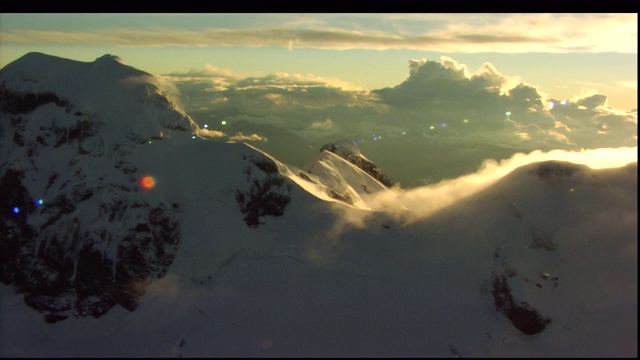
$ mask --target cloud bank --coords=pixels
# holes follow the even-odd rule
[[[408,190],[400,196],[407,198],[406,205],[411,211],[406,220],[410,222],[416,221],[471,195],[482,191],[519,167],[538,162],[549,161],[561,161],[584,165],[594,169],[617,168],[637,161],[637,147],[626,147],[622,148],[606,148],[576,151],[553,150],[548,152],[536,151],[527,154],[521,153],[514,154],[511,158],[500,161],[490,160],[485,161],[477,172],[454,179],[448,179],[435,184]],[[382,194],[377,201],[382,208],[391,201],[394,193]]]
[[[608,107],[607,96],[593,91],[584,91],[570,99],[556,99],[516,76],[506,76],[488,62],[475,71],[449,57],[443,56],[438,60],[415,59],[408,62],[408,77],[397,86],[369,91],[338,80],[298,74],[276,73],[260,77],[241,77],[210,66],[203,70],[167,76],[166,80],[173,80],[186,110],[201,126],[205,124],[212,130],[259,135],[262,143],[254,144],[287,164],[301,166],[313,157],[325,143],[347,139],[357,144],[365,155],[403,186],[413,187],[476,172],[486,159],[503,160],[518,152],[594,149],[637,146],[637,112],[629,112]]]
[[[335,206],[335,210],[341,214],[328,233],[330,240],[330,245],[335,245],[344,232],[352,228],[361,228],[371,226],[371,218],[378,212],[382,212],[404,226],[420,221],[487,189],[520,167],[539,162],[554,161],[585,165],[592,169],[606,169],[622,167],[633,163],[637,164],[638,152],[637,147],[625,147],[623,148],[609,148],[575,151],[556,150],[547,152],[535,151],[527,154],[523,153],[516,153],[511,157],[501,161],[489,160],[485,161],[477,172],[464,175],[454,179],[446,179],[437,183],[406,190],[396,189],[386,192],[381,192],[372,198],[368,199],[367,203],[374,212],[368,211],[358,211],[342,206]],[[605,175],[600,175],[604,185],[607,181]],[[566,190],[570,193],[574,190],[570,187]],[[533,176],[532,180],[540,180]]]

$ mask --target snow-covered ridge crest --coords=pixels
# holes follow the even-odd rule
[[[166,136],[172,130],[180,130],[190,132],[197,128],[196,124],[168,98],[168,92],[162,89],[160,82],[150,74],[123,64],[119,56],[105,55],[92,62],[81,62],[38,53],[29,53],[0,70],[0,87],[2,104],[5,111],[15,114],[20,113],[28,113],[41,103],[54,102],[65,107],[67,112],[92,116],[99,114],[102,119],[93,119],[99,122],[109,118],[108,136],[117,136],[123,134],[137,142],[144,142],[151,138],[160,138]],[[18,102],[26,102],[22,109],[11,105]],[[140,103],[147,103],[153,106],[136,106]]]
[[[248,146],[261,153],[275,164],[279,173],[291,180],[307,192],[321,200],[338,203],[352,208],[370,211],[388,211],[407,210],[400,200],[392,206],[375,201],[376,197],[382,193],[401,193],[400,189],[392,186],[392,182],[376,165],[361,154],[358,146],[347,140],[341,140],[335,143],[327,144],[320,149],[320,153],[301,168],[282,163],[270,155],[259,149],[247,144]]]

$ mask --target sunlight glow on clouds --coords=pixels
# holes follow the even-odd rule
[[[204,68],[202,70],[192,69],[184,75],[178,74],[174,74],[177,76],[183,76],[204,77],[215,77],[229,79],[237,79],[241,78],[238,75],[234,74],[228,69],[221,69],[215,66],[209,64],[205,64]]]
[[[638,87],[638,82],[636,81],[616,81],[615,83],[621,86],[629,88],[634,90],[637,91]]]
[[[515,153],[510,158],[500,161],[486,160],[478,171],[452,179],[446,179],[434,184],[404,190],[397,188],[376,193],[371,197],[367,199],[367,204],[373,212],[365,210],[357,210],[344,206],[334,205],[334,210],[340,213],[338,219],[327,233],[329,245],[334,246],[339,242],[339,238],[350,228],[363,228],[371,225],[370,219],[378,212],[384,213],[405,226],[427,218],[448,207],[453,206],[471,196],[485,190],[516,170],[520,167],[539,162],[556,161],[585,165],[592,169],[606,169],[619,168],[632,163],[637,163],[638,153],[637,147],[626,147],[624,148],[607,148],[588,150],[572,151],[556,150],[547,152],[541,151],[535,151],[528,153]],[[537,177],[532,177],[531,181],[536,181]]]
[[[608,107],[606,96],[587,87],[570,99],[556,99],[517,77],[504,75],[489,62],[474,71],[450,57],[442,56],[439,61],[416,59],[408,61],[408,78],[396,86],[370,91],[344,86],[334,80],[310,75],[275,73],[262,77],[239,78],[228,72],[224,81],[215,80],[214,88],[208,76],[189,76],[200,72],[194,70],[184,76],[175,74],[168,78],[174,81],[186,109],[198,123],[220,123],[223,119],[230,127],[242,123],[244,133],[261,137],[259,147],[286,163],[301,166],[325,143],[345,138],[358,144],[367,156],[397,181],[406,186],[414,186],[460,175],[464,172],[473,172],[486,158],[507,159],[515,152],[590,149],[637,145],[637,114]],[[293,153],[281,143],[281,138],[294,139],[309,150]],[[269,141],[256,127],[270,125]]]
[[[473,194],[482,191],[519,167],[536,162],[551,161],[562,161],[585,165],[593,169],[618,168],[637,161],[638,156],[637,147],[626,147],[624,148],[605,148],[589,150],[573,151],[554,150],[549,152],[535,151],[527,154],[517,153],[510,158],[498,162],[494,160],[487,160],[477,172],[454,179],[448,179],[435,184],[411,189],[404,192],[391,191],[382,193],[371,203],[383,210],[399,200],[409,209],[409,213],[402,213],[410,223],[431,214]],[[357,219],[354,223],[361,223],[361,219]]]
[[[312,130],[331,130],[333,127],[333,123],[331,119],[328,118],[323,121],[319,121],[311,123],[307,129]]]
[[[502,13],[451,14],[443,13],[378,13],[226,14],[1,14],[0,42],[4,48],[0,66],[16,59],[28,51],[37,51],[54,55],[89,60],[94,59],[88,53],[108,51],[125,57],[136,67],[154,74],[169,74],[191,68],[190,75],[202,77],[210,76],[213,90],[249,76],[257,77],[269,73],[307,74],[314,73],[326,77],[336,76],[372,90],[397,84],[403,72],[392,68],[412,57],[461,56],[464,61],[477,67],[484,61],[490,61],[509,72],[524,76],[549,90],[559,90],[557,96],[570,97],[579,82],[611,96],[611,103],[627,110],[637,108],[637,98],[627,92],[637,76],[637,14],[613,13],[540,13],[524,14]],[[223,67],[247,73],[243,75],[233,74]],[[483,77],[488,80],[492,69],[478,70],[489,73]],[[335,85],[344,89],[354,89],[348,85]]]
[[[198,47],[215,46],[242,46],[253,47],[276,46],[292,50],[296,48],[343,49],[404,49],[467,53],[488,52],[520,53],[527,52],[610,52],[637,53],[637,16],[633,14],[503,14],[499,16],[488,14],[463,15],[425,14],[418,18],[432,27],[423,27],[423,31],[385,31],[366,26],[366,22],[362,22],[358,30],[335,26],[328,17],[318,14],[313,25],[299,24],[295,26],[284,23],[278,28],[270,24],[266,27],[218,28],[203,28],[198,30],[164,27],[149,29],[115,28],[101,28],[85,31],[54,31],[17,29],[0,32],[2,42],[27,43],[88,44],[126,46],[194,46]],[[368,17],[369,21],[400,21],[404,19],[382,15]],[[433,19],[439,19],[444,25],[435,28]]]
[[[236,87],[280,87],[284,89],[289,88],[300,88],[323,87],[336,88],[348,91],[354,91],[369,92],[361,87],[357,86],[336,78],[329,78],[317,76],[310,74],[305,75],[299,74],[292,74],[281,72],[277,72],[261,77],[249,77],[236,82]]]
[[[222,131],[215,130],[211,130],[206,128],[200,128],[195,131],[197,136],[206,139],[221,139],[233,141],[251,141],[256,142],[267,141],[267,138],[264,137],[257,134],[246,135],[240,132],[235,134],[228,134]]]
[[[235,141],[267,141],[267,138],[264,137],[256,134],[246,135],[245,135],[241,133],[237,133],[237,134],[230,136],[229,139]]]

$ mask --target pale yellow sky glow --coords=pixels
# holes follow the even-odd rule
[[[2,13],[0,17],[0,68],[28,52],[35,51],[88,62],[107,53],[118,55],[127,64],[157,75],[181,72],[213,66],[231,73],[259,77],[275,73],[300,74],[325,78],[370,90],[397,85],[407,77],[406,65],[412,59],[434,60],[446,56],[466,65],[472,73],[489,63],[506,76],[521,79],[558,98],[571,98],[587,83],[598,92],[607,94],[611,105],[628,111],[637,108],[637,14],[621,13],[539,13],[457,14],[349,13],[189,14],[20,14]]]
[[[173,46],[245,46],[252,47],[275,46],[290,48],[347,49],[367,49],[374,50],[403,49],[466,53],[489,52],[517,53],[536,52],[564,53],[571,52],[604,52],[637,53],[637,14],[586,14],[572,15],[550,14],[514,14],[500,18],[497,22],[458,23],[454,21],[443,27],[415,33],[379,30],[375,29],[351,30],[328,26],[316,28],[257,27],[241,28],[204,28],[193,30],[167,27],[146,29],[103,27],[78,31],[66,31],[19,29],[11,29],[0,31],[0,41],[7,43],[53,43],[70,45],[91,44],[142,47]]]

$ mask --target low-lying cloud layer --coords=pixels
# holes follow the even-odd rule
[[[378,212],[382,212],[402,226],[411,224],[429,217],[457,204],[466,199],[487,189],[519,168],[530,164],[549,161],[566,162],[566,164],[558,164],[557,168],[549,167],[549,173],[531,177],[532,181],[549,181],[551,186],[555,181],[564,182],[563,188],[570,193],[574,190],[566,185],[571,182],[564,175],[573,164],[585,165],[591,169],[602,169],[619,168],[637,162],[637,147],[624,147],[574,151],[556,150],[547,152],[541,151],[534,151],[530,153],[516,153],[511,157],[502,161],[486,160],[477,172],[464,175],[454,179],[446,179],[436,183],[409,189],[394,189],[376,194],[366,201],[372,211],[355,211],[348,207],[335,205],[335,210],[341,214],[328,233],[332,245],[336,244],[342,234],[352,228],[359,228],[371,226],[370,218],[376,216]],[[607,181],[606,176],[600,175],[604,185]],[[522,191],[526,193],[529,190],[523,187]],[[584,180],[571,180],[579,183]],[[523,181],[515,182],[522,186]],[[586,196],[582,193],[575,196]],[[634,181],[630,176],[629,181]]]
[[[474,72],[451,58],[443,56],[439,61],[420,59],[409,61],[409,76],[397,86],[369,91],[336,79],[329,79],[308,75],[277,73],[261,77],[238,77],[227,71],[208,66],[201,72],[193,70],[184,74],[173,74],[163,79],[174,81],[185,110],[201,125],[207,125],[208,129],[233,133],[255,134],[261,141],[255,145],[286,163],[302,167],[325,143],[347,139],[357,144],[365,155],[406,188],[475,172],[486,159],[504,160],[519,152],[608,148],[637,146],[637,111],[629,112],[608,107],[607,96],[592,90],[584,91],[571,99],[557,99],[517,77],[503,75],[492,64],[486,63]]]
[[[556,150],[547,152],[535,151],[527,154],[517,153],[510,158],[499,162],[492,160],[485,161],[477,172],[454,179],[444,180],[438,183],[408,190],[399,196],[406,198],[405,205],[412,211],[407,217],[408,221],[413,221],[431,214],[458,201],[483,190],[495,183],[518,168],[532,163],[548,161],[555,161],[568,162],[587,166],[592,169],[615,168],[624,166],[637,161],[637,147],[627,147],[623,148],[605,148],[589,150],[575,151]],[[377,201],[381,208],[396,197],[394,193],[381,194]]]

